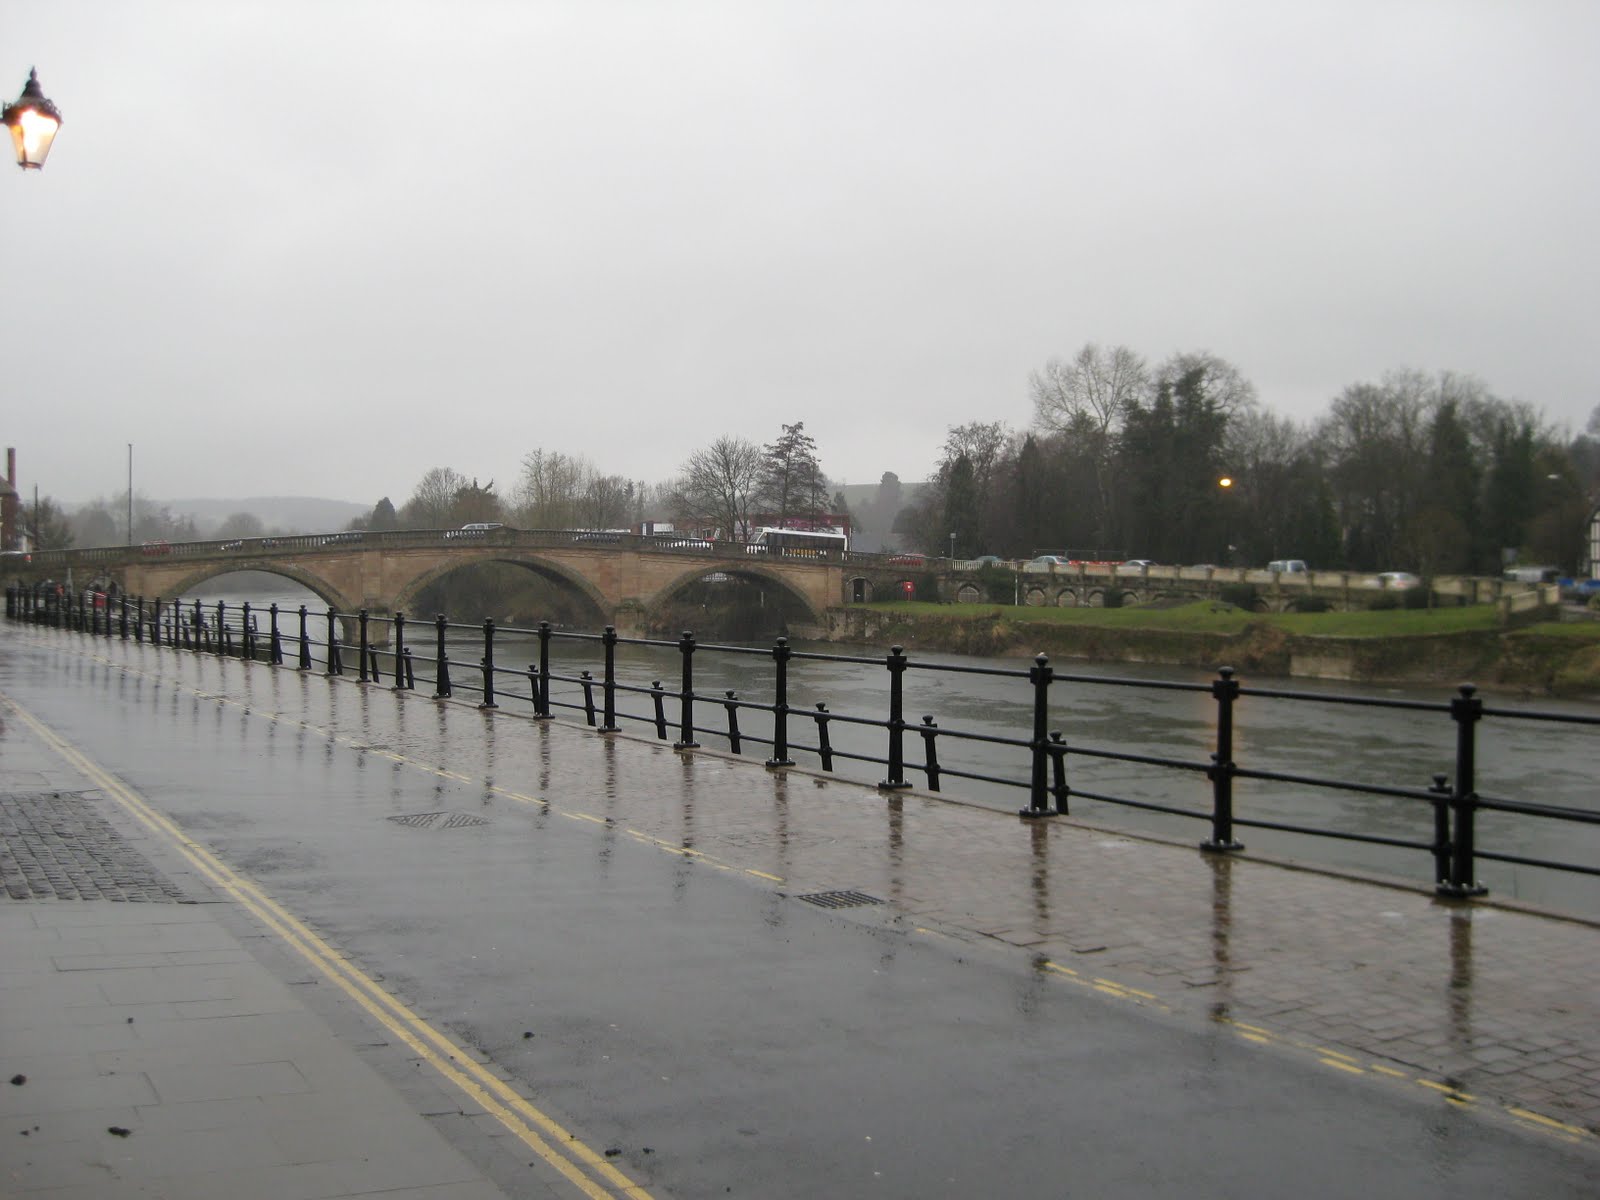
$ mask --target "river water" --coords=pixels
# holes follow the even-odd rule
[[[1210,835],[1211,785],[1202,772],[1216,746],[1217,705],[1209,693],[1210,673],[1139,664],[1086,664],[1063,660],[1051,665],[1072,678],[1052,684],[1048,725],[1073,748],[1171,759],[1189,766],[1174,768],[1070,754],[1067,778],[1071,789],[1185,809],[1197,818],[1150,812],[1073,795],[1072,816],[1111,828],[1199,842]],[[1383,688],[1315,681],[1247,678],[1234,711],[1234,761],[1242,768],[1400,788],[1427,788],[1435,774],[1454,774],[1456,727],[1446,711],[1451,688]],[[1242,778],[1235,783],[1236,838],[1254,852],[1419,881],[1433,878],[1429,852],[1249,827],[1252,819],[1425,843],[1432,839],[1433,808],[1417,800]],[[1595,770],[1600,728],[1487,716],[1478,728],[1477,789],[1480,795],[1600,812]],[[1025,740],[1031,736],[1034,702],[1025,659],[993,659],[913,651],[904,686],[906,720],[916,726],[929,714],[940,728]],[[821,700],[835,717],[886,718],[889,690],[886,648],[797,643],[789,666],[790,758],[801,768],[820,769],[816,723],[806,714]],[[718,700],[729,690],[753,705],[773,702],[771,653],[732,654],[704,647],[694,656],[697,740],[706,747],[729,750],[727,714]],[[1478,817],[1478,849],[1600,867],[1600,826],[1485,811]],[[1024,787],[944,776],[942,792],[997,808],[1018,809],[1028,802],[1029,757],[1026,749],[941,736],[937,740],[939,768],[1002,777]],[[1477,875],[1493,893],[1600,917],[1600,878],[1478,859]],[[602,674],[599,639],[556,638],[552,644],[552,698],[559,718],[582,721],[580,671]],[[828,729],[838,774],[873,784],[885,779],[886,731],[833,719]],[[680,681],[681,656],[674,646],[622,644],[616,649],[618,683],[646,689],[657,679],[671,692]],[[499,671],[523,671],[537,656],[535,640],[501,632],[495,641],[496,687],[507,711],[529,711],[527,679]],[[326,612],[317,598],[269,576],[271,592],[230,580],[216,580],[200,599]],[[481,686],[482,635],[459,627],[446,638],[457,693]],[[1597,706],[1489,691],[1482,693],[1490,709],[1600,716]],[[1251,688],[1417,702],[1439,706],[1441,711],[1373,708],[1251,695]],[[737,713],[745,755],[759,762],[771,757],[771,714],[743,708]],[[617,705],[622,728],[650,736],[653,705],[648,695],[620,692]],[[419,676],[433,677],[435,630],[422,622],[407,628]],[[904,739],[905,779],[924,788],[924,740],[913,732]],[[666,698],[667,739],[678,738],[679,704]],[[310,623],[313,640],[325,636],[324,620]],[[959,674],[926,669],[938,665],[961,668]],[[297,632],[296,618],[279,627]]]

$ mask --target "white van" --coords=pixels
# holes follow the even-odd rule
[[[1308,569],[1304,560],[1292,559],[1290,560],[1276,560],[1269,562],[1267,569],[1273,573],[1284,574],[1297,574],[1306,573]]]

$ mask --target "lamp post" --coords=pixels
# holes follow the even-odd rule
[[[62,118],[56,106],[44,96],[37,79],[36,70],[31,69],[29,78],[18,99],[0,112],[0,120],[10,131],[18,164],[24,170],[42,170]]]
[[[952,531],[949,535],[949,559],[953,562],[955,558],[956,532]]]
[[[127,512],[127,545],[131,547],[133,543],[133,443],[127,443],[128,459]]]
[[[1234,479],[1227,474],[1218,478],[1217,483],[1223,497],[1222,514],[1222,537],[1223,565],[1232,567],[1233,548],[1230,542],[1230,521],[1231,509],[1228,498],[1234,485]]]

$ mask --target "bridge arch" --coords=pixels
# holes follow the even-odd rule
[[[393,600],[395,611],[414,611],[418,598],[427,588],[459,570],[491,564],[503,564],[521,569],[557,584],[579,598],[597,619],[597,624],[610,623],[613,615],[603,595],[587,578],[563,564],[535,555],[504,554],[487,557],[477,554],[463,554],[453,556],[418,573],[399,587]]]
[[[353,612],[359,602],[345,595],[334,585],[316,573],[288,563],[265,561],[252,562],[245,566],[235,563],[218,563],[201,566],[182,578],[171,594],[181,597],[188,594],[210,580],[244,571],[275,576],[294,583],[312,592],[326,605],[344,613]]]
[[[646,619],[654,617],[667,607],[674,596],[712,575],[722,574],[730,577],[757,581],[773,589],[795,605],[809,623],[821,625],[822,616],[806,595],[795,587],[780,573],[765,567],[758,562],[746,563],[718,563],[713,568],[698,567],[683,571],[655,591],[644,604]]]

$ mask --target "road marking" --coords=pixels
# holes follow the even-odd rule
[[[239,875],[128,786],[10,698],[0,694],[0,701],[60,756],[149,829],[169,840],[213,887],[230,896],[403,1043],[472,1100],[498,1119],[508,1130],[592,1200],[649,1200],[649,1192],[471,1057],[469,1053],[354,965],[250,880]]]

